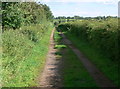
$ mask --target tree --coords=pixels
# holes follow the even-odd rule
[[[9,27],[14,29],[19,28],[22,24],[23,18],[21,10],[19,7],[20,3],[16,2],[3,2],[2,5],[2,27],[4,28],[8,28]]]
[[[43,5],[41,6],[43,6],[46,17],[47,20],[53,20],[54,17],[51,11],[50,12],[50,8],[45,4]]]
[[[50,12],[50,8],[46,5],[40,4],[39,2],[39,4],[35,2],[21,2],[23,3],[17,2],[3,2],[2,5],[2,25],[3,29],[6,28],[11,28],[15,29],[19,28],[23,25],[38,24],[44,21],[48,21],[46,20],[52,21],[52,20],[54,16],[53,17],[51,10]]]

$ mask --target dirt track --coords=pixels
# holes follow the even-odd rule
[[[73,51],[77,56],[84,66],[88,71],[92,77],[93,77],[97,84],[101,87],[115,87],[111,81],[105,76],[104,75],[101,71],[99,71],[93,63],[79,50],[74,46],[73,46],[71,41],[67,39],[65,35],[61,33],[61,35],[63,39],[64,44],[68,45]]]
[[[48,55],[46,60],[46,64],[44,70],[40,79],[40,87],[62,87],[62,82],[61,82],[62,80],[60,70],[59,72],[60,68],[62,59],[61,60],[57,60],[56,57],[55,52],[58,50],[54,49],[54,41],[53,37],[54,33],[54,29],[53,31],[50,38],[50,45]],[[94,79],[99,86],[102,87],[115,87],[111,81],[105,76],[104,75],[101,71],[99,71],[93,63],[86,57],[85,56],[85,55],[74,46],[73,46],[71,41],[66,38],[64,34],[61,33],[60,35],[61,35],[63,39],[63,43],[69,46],[77,56],[79,60],[83,63],[84,67],[87,69],[90,74]]]
[[[46,64],[41,77],[40,80],[40,87],[46,87],[50,88],[61,87],[62,86],[61,81],[61,73],[60,75],[61,61],[63,60],[59,59],[60,60],[56,59],[56,55],[55,54],[57,51],[57,49],[54,49],[54,45],[55,45],[53,37],[54,33],[54,31],[53,29],[50,39],[50,43],[49,50],[46,61]]]

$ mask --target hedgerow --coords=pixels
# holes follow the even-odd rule
[[[111,18],[110,19],[104,20],[84,20],[72,22],[63,23],[58,26],[61,30],[66,31],[72,34],[73,34],[79,38],[89,42],[92,45],[96,48],[103,52],[103,54],[110,58],[111,59],[115,61],[118,61],[119,57],[120,58],[119,56],[118,39],[119,41],[118,36],[118,23],[117,19]]]

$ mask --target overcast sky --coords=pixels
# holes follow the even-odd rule
[[[97,16],[118,16],[118,1],[120,0],[36,0],[39,1],[44,4],[47,4],[50,8],[52,12],[55,17],[60,16],[72,16],[77,15],[87,17],[85,16],[89,17],[88,16],[92,17]]]

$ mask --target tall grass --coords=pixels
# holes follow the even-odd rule
[[[3,49],[2,60],[2,78],[3,86],[6,87],[22,87],[35,86],[37,85],[36,81],[37,81],[36,79],[39,73],[44,65],[46,56],[48,50],[49,40],[50,34],[53,27],[52,28],[52,24],[48,23],[47,23],[48,25],[47,26],[42,24],[27,26],[22,27],[21,29],[15,30],[9,29],[11,30],[6,30],[2,35],[3,44],[2,45]]]

